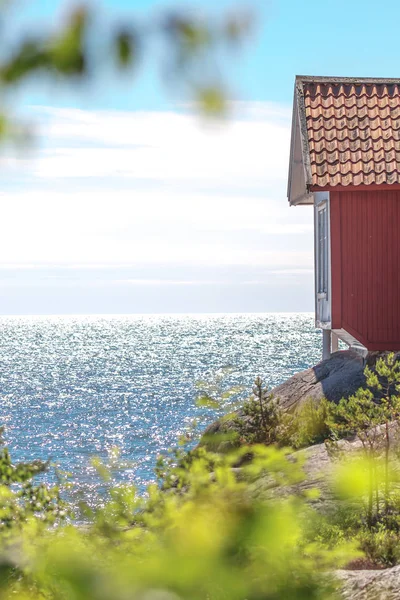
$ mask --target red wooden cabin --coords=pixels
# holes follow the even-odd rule
[[[315,217],[315,288],[316,326],[323,329],[324,357],[328,357],[332,349],[336,351],[338,338],[363,351],[400,349],[400,80],[305,77],[296,77],[293,116],[288,191],[290,205],[313,204]]]

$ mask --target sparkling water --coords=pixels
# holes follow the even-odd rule
[[[0,319],[0,422],[6,426],[5,438],[14,460],[50,459],[70,473],[77,486],[90,496],[99,490],[91,463],[92,456],[106,458],[111,448],[118,447],[127,468],[115,473],[116,481],[134,481],[141,490],[153,479],[157,455],[172,447],[194,418],[202,418],[205,425],[218,417],[218,412],[196,406],[196,380],[210,381],[225,367],[232,367],[222,386],[243,385],[248,394],[255,376],[260,375],[271,388],[294,374],[315,364],[321,357],[321,334],[315,330],[312,314],[280,314],[183,315],[59,317],[4,317]]]

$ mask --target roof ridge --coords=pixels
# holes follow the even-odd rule
[[[318,76],[296,75],[296,82],[303,82],[310,83],[314,82],[319,83],[337,83],[335,84],[346,83],[346,84],[353,83],[355,84],[360,83],[378,83],[382,84],[386,83],[393,84],[400,84],[400,78],[367,77],[354,77],[322,76]]]

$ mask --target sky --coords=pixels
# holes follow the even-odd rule
[[[375,2],[339,1],[334,3],[248,0],[245,6],[256,14],[254,32],[240,49],[220,56],[221,68],[231,99],[229,114],[223,121],[208,121],[198,115],[184,89],[169,82],[160,48],[149,52],[133,80],[103,70],[97,80],[76,88],[34,80],[8,97],[8,108],[34,125],[36,144],[22,153],[3,148],[0,158],[2,218],[0,224],[0,314],[64,314],[313,311],[313,221],[310,207],[288,207],[286,193],[294,75],[377,76],[397,77],[399,58],[397,24],[400,10],[395,2],[388,2],[380,13]],[[146,0],[105,0],[91,3],[104,23],[120,23],[132,18],[151,23],[171,7],[198,11],[216,19],[237,4],[227,0],[176,3]],[[73,3],[50,0],[24,1],[12,8],[10,36],[22,31],[56,27]]]

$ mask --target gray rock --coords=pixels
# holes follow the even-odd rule
[[[312,398],[317,404],[323,397],[332,402],[337,403],[343,398],[347,398],[352,395],[361,387],[366,387],[366,382],[364,371],[366,365],[373,369],[377,359],[388,353],[382,352],[370,352],[365,359],[359,354],[352,350],[335,352],[329,359],[322,361],[313,367],[296,374],[280,385],[271,390],[283,410],[289,412],[294,411],[308,400]],[[212,423],[204,432],[204,440],[207,446],[211,447],[212,436],[220,437],[234,433],[236,428],[234,418],[225,418]],[[217,443],[214,449],[222,451],[231,447],[229,442]],[[251,418],[244,416],[240,409],[233,416],[239,416],[244,426],[248,420],[251,424]],[[400,361],[400,352],[395,357]]]
[[[296,374],[282,384],[274,388],[272,392],[282,408],[286,411],[293,411],[307,400],[312,399],[318,402],[324,397],[333,402],[339,402],[342,397],[348,397],[356,392],[359,387],[365,386],[364,361],[362,357],[354,351],[349,350],[335,353],[327,360],[323,361],[311,368]],[[229,441],[219,443],[218,439],[233,433],[236,429],[234,418],[224,418],[213,423],[204,431],[203,441],[208,447],[218,451],[223,451],[231,446]],[[239,416],[244,426],[251,418],[247,417],[239,410],[233,416]],[[212,442],[214,436],[216,443]]]
[[[301,482],[288,486],[280,484],[274,479],[267,474],[259,476],[256,480],[249,484],[249,490],[251,497],[260,500],[264,500],[274,497],[280,497],[294,494],[301,495],[311,490],[318,489],[319,494],[312,502],[315,508],[320,507],[329,510],[333,499],[332,486],[332,474],[334,470],[335,459],[331,457],[326,448],[325,444],[319,444],[294,452],[292,455],[293,460],[299,460],[303,464],[304,478]],[[346,447],[342,449],[348,452],[358,447],[358,441],[345,442]]]
[[[282,384],[273,389],[274,396],[279,399],[280,404],[285,410],[290,411],[301,405],[306,400],[311,398],[318,402],[324,397],[328,400],[337,403],[343,398],[347,398],[354,394],[360,387],[366,387],[364,372],[366,364],[373,370],[375,364],[378,359],[385,356],[388,352],[369,352],[365,359],[355,351],[349,350],[334,353],[329,359],[322,361],[313,367],[302,372],[296,374]],[[400,360],[400,353],[396,353],[396,360]]]
[[[333,402],[337,403],[342,398],[352,396],[360,387],[365,386],[364,366],[364,359],[353,350],[335,352],[330,358],[319,363],[315,366],[302,372],[296,374],[282,384],[273,389],[274,396],[279,399],[279,403],[284,409],[289,411],[294,409],[309,399],[319,401],[324,397]]]
[[[343,600],[400,600],[400,566],[396,566],[392,568],[381,570],[370,570],[348,571],[341,570],[336,572],[337,577],[342,581],[343,585],[342,590],[342,596]]]
[[[290,494],[304,494],[311,490],[318,490],[319,494],[310,502],[317,508],[327,513],[336,503],[335,487],[334,483],[337,466],[344,459],[353,457],[362,450],[362,444],[356,436],[338,441],[336,445],[337,450],[332,453],[324,443],[318,444],[293,452],[291,456],[293,460],[298,460],[303,465],[304,479],[299,483],[288,486],[284,486],[272,480],[268,475],[260,476],[253,482],[249,486],[252,497],[259,499],[267,499],[273,496],[286,496]],[[400,423],[392,422],[389,430],[391,449],[391,455],[396,456],[400,448]],[[375,430],[377,434],[377,439],[381,442],[382,455],[384,450],[384,438],[385,432],[383,426],[378,426]],[[393,463],[392,468],[398,469]],[[381,447],[377,442],[377,448]]]

